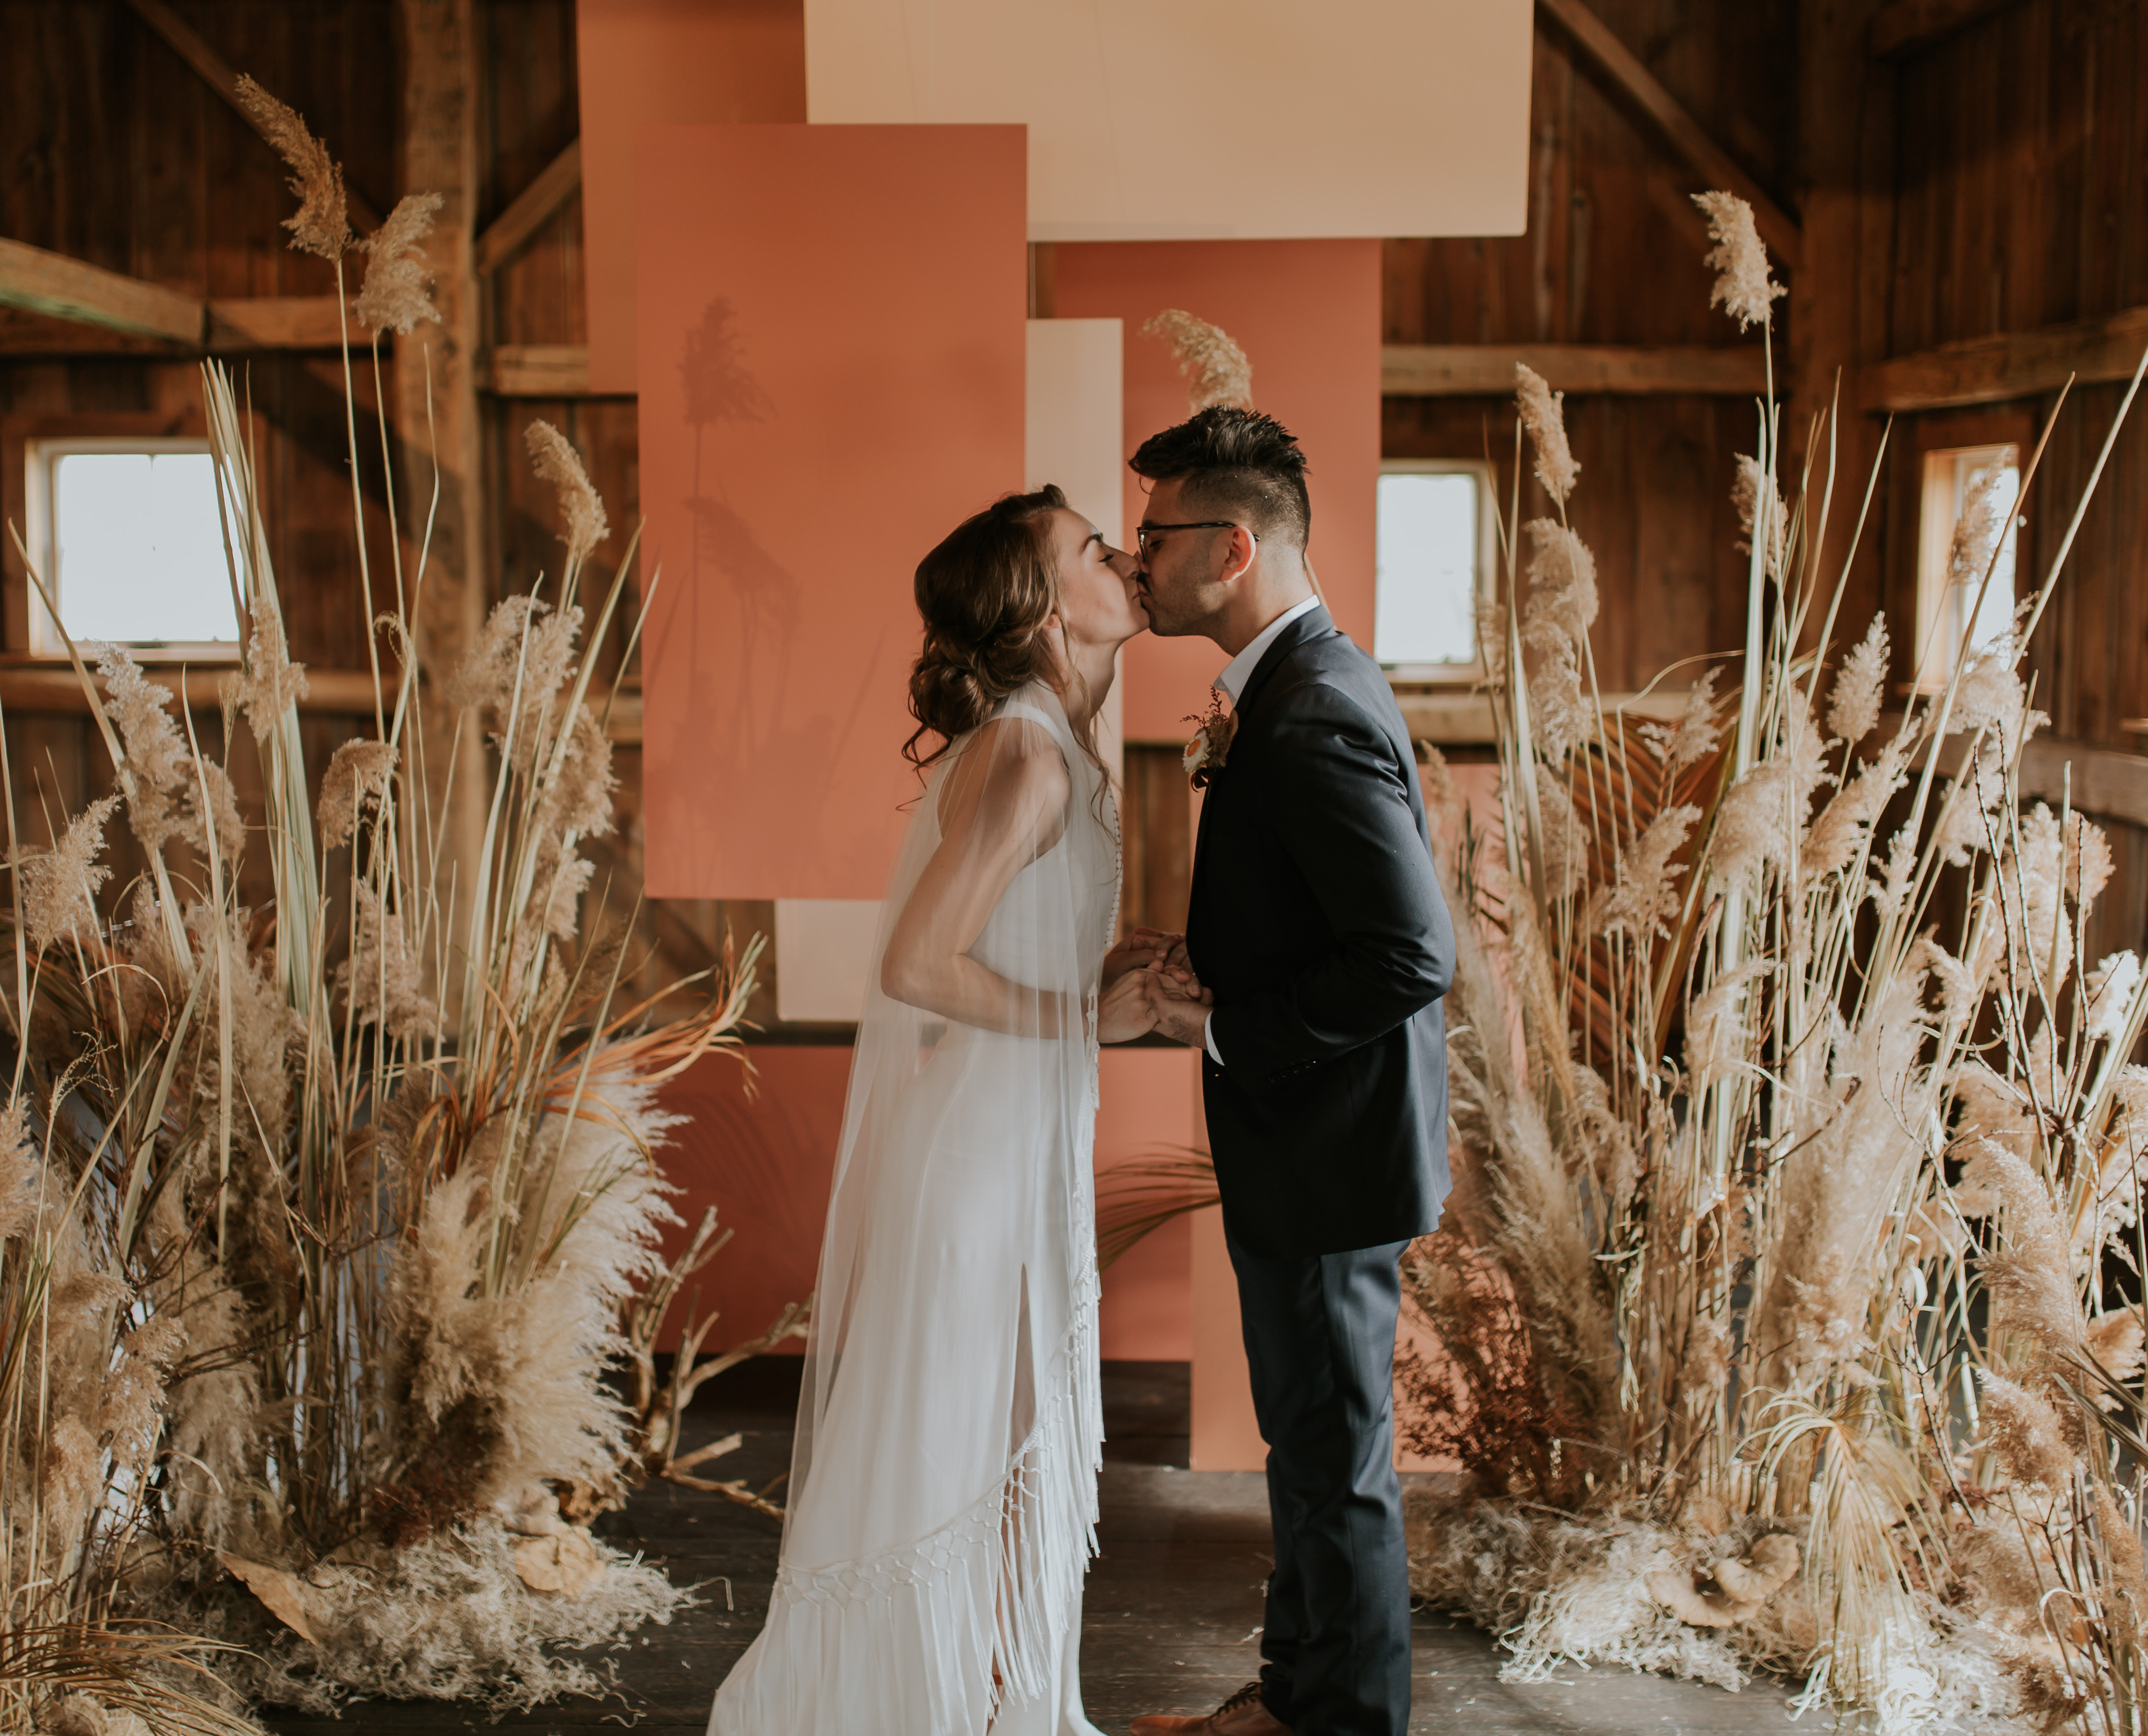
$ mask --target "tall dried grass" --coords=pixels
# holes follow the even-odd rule
[[[673,1610],[682,1594],[592,1538],[588,1522],[642,1477],[679,1469],[678,1411],[621,1397],[610,1371],[648,1353],[674,1291],[657,1251],[671,1192],[655,1161],[671,1125],[656,1087],[705,1053],[735,1046],[755,954],[715,966],[698,1013],[656,1027],[619,997],[630,936],[580,933],[589,841],[612,827],[612,750],[599,720],[597,645],[625,603],[630,545],[585,636],[580,589],[605,513],[570,443],[548,429],[532,452],[560,494],[567,554],[557,580],[503,601],[446,686],[495,750],[481,848],[452,859],[428,762],[455,758],[424,734],[418,615],[430,574],[424,539],[406,574],[399,546],[373,734],[338,750],[317,792],[308,785],[293,664],[245,421],[228,376],[212,363],[202,380],[233,598],[250,633],[225,698],[226,740],[258,755],[264,824],[242,825],[227,770],[123,649],[68,647],[117,775],[114,794],[57,823],[50,850],[26,849],[15,834],[18,790],[0,740],[0,794],[8,823],[10,981],[0,1005],[9,1078],[0,1141],[0,1729],[244,1729],[243,1695],[329,1707],[349,1690],[528,1700],[597,1681],[552,1648],[585,1646]],[[295,243],[336,261],[351,247],[334,163],[294,115],[250,84],[245,91],[299,173]],[[429,315],[419,246],[434,206],[415,197],[376,236],[362,314],[407,333]],[[147,870],[114,892],[103,843],[122,807]],[[241,903],[241,856],[266,854],[270,903]],[[696,1335],[674,1384],[695,1377]]]
[[[2102,835],[2079,814],[2020,800],[2022,748],[2038,726],[2018,665],[2064,568],[2087,495],[2001,643],[1960,645],[1945,688],[1883,717],[1884,625],[1844,650],[1838,636],[1843,576],[1821,569],[1836,479],[1822,459],[1786,494],[1772,394],[1740,477],[1750,603],[1738,687],[1719,704],[1705,682],[1676,732],[1635,726],[1597,699],[1587,641],[1591,563],[1563,518],[1573,474],[1554,399],[1525,379],[1520,407],[1561,517],[1501,527],[1506,595],[1488,645],[1505,847],[1477,853],[1435,754],[1426,776],[1444,863],[1476,857],[1454,891],[1464,943],[1448,1009],[1459,1186],[1447,1222],[1408,1262],[1411,1303],[1447,1344],[1443,1361],[1405,1370],[1407,1426],[1469,1464],[1483,1500],[1413,1514],[1418,1590],[1503,1630],[1523,1677],[1563,1658],[1615,1659],[1735,1684],[1753,1667],[1794,1670],[1808,1703],[1858,1708],[1888,1731],[2019,1712],[2054,1727],[2137,1732],[2142,1723],[2143,1317],[2117,1280],[2142,1267],[2139,1165],[2148,1136],[2148,1071],[2132,1063],[2148,1010],[2139,960],[2083,956],[2084,926],[2111,868]],[[1712,194],[1719,301],[1735,319],[1765,323],[1775,290],[1748,213]],[[1998,538],[1970,553],[1988,585]],[[1809,449],[1832,452],[1824,417]]]

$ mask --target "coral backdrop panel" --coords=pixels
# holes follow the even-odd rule
[[[1114,1047],[1101,1051],[1100,1101],[1096,1121],[1094,1166],[1099,1194],[1109,1188],[1111,1172],[1123,1165],[1198,1146],[1199,1076],[1192,1049]],[[1182,1216],[1147,1235],[1102,1275],[1100,1353],[1107,1359],[1190,1361],[1192,1356],[1191,1237],[1188,1218]]]
[[[1378,241],[1347,239],[1066,243],[1056,248],[1055,311],[1063,318],[1118,318],[1125,323],[1124,440],[1127,456],[1148,436],[1187,417],[1187,387],[1166,342],[1139,334],[1142,324],[1163,309],[1181,308],[1220,327],[1241,345],[1251,363],[1253,403],[1295,434],[1309,459],[1312,521],[1310,554],[1337,625],[1369,650],[1374,618],[1375,507],[1381,451],[1381,248]],[[1122,655],[1125,732],[1128,740],[1182,740],[1226,657],[1205,639],[1162,640],[1142,635]],[[1126,472],[1125,523],[1130,537],[1146,506],[1141,479]]]
[[[644,128],[640,172],[640,496],[647,518],[641,571],[658,577],[645,640],[646,887],[652,897],[878,899],[918,784],[899,750],[911,730],[905,693],[919,635],[911,584],[917,560],[960,520],[1023,481],[1026,268],[1022,230],[1023,138],[1015,128],[735,126]]]
[[[733,1232],[732,1238],[686,1287],[699,1293],[700,1313],[720,1316],[707,1347],[722,1351],[760,1335],[788,1303],[804,1301],[813,1291],[853,1054],[848,1045],[819,1046],[757,1046],[751,1050],[752,1076],[735,1056],[708,1055],[662,1089],[662,1106],[685,1121],[672,1131],[673,1145],[659,1153],[660,1167],[682,1191],[673,1204],[685,1223],[666,1237],[665,1257],[676,1257],[706,1207],[716,1207],[719,1228]],[[660,1347],[674,1348],[684,1322],[683,1296]],[[795,1354],[803,1342],[792,1338],[780,1348]]]
[[[596,392],[631,394],[636,390],[635,150],[638,128],[649,124],[806,121],[804,19],[799,0],[577,0],[575,14],[580,115],[581,194],[590,382]]]
[[[1533,24],[1532,0],[805,0],[810,111],[814,122],[1021,122],[1031,128],[1031,234],[1038,240],[1519,234],[1525,219]]]

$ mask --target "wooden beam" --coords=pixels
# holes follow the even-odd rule
[[[38,317],[0,321],[0,355],[130,354],[176,359],[209,354],[258,350],[333,351],[339,349],[344,328],[334,296],[216,299],[204,304],[166,288],[96,268],[71,258],[0,240],[0,304]],[[346,328],[354,345],[367,345],[370,335],[353,319]]]
[[[1583,0],[1537,0],[1538,18],[1550,17],[1581,52],[1634,105],[1711,188],[1731,192],[1751,205],[1759,233],[1782,263],[1794,268],[1801,253],[1802,237],[1798,225],[1704,128]]]
[[[123,333],[163,339],[198,348],[203,339],[206,314],[203,302],[175,291],[22,243],[0,238],[0,304]]]
[[[1961,341],[1889,359],[1863,369],[1859,382],[1859,407],[1871,413],[1907,413],[2040,396],[2057,390],[2071,374],[2084,384],[2130,379],[2148,344],[2148,307],[2130,309],[2097,319]]]
[[[1890,58],[1911,53],[1933,44],[1972,23],[2014,5],[2016,0],[1890,0],[1874,14],[1868,37],[1868,52],[1874,58]]]
[[[0,665],[0,708],[10,713],[85,713],[89,708],[78,677],[66,661],[20,661]],[[298,701],[304,713],[370,717],[374,709],[374,683],[369,670],[308,670],[308,692]],[[158,664],[153,653],[138,654],[152,679],[180,694],[189,709],[213,711],[221,705],[223,688],[236,670],[236,652],[228,665],[205,657],[179,665]],[[103,678],[93,676],[101,692],[109,688]],[[383,677],[392,685],[395,678],[392,668]]]
[[[226,103],[249,128],[267,140],[253,117],[239,103],[237,95],[237,73],[186,21],[162,0],[125,0],[130,9],[189,66],[216,96]],[[354,229],[368,233],[379,226],[379,215],[361,193],[345,183],[346,208]]]
[[[1761,346],[1662,348],[1569,344],[1387,345],[1383,349],[1383,396],[1509,396],[1515,389],[1515,364],[1524,364],[1543,377],[1553,389],[1579,394],[1634,395],[1759,395],[1766,389],[1764,354]]]
[[[429,889],[455,906],[443,912],[448,933],[464,932],[477,863],[483,860],[489,771],[480,732],[464,728],[444,680],[481,635],[494,575],[485,482],[487,447],[478,389],[484,287],[474,271],[475,211],[481,176],[479,128],[485,79],[478,0],[395,0],[393,8],[400,82],[398,174],[400,185],[438,192],[443,202],[427,253],[440,322],[429,342],[399,344],[394,356],[392,424],[403,453],[401,510],[406,571],[413,565],[420,538],[429,538],[430,552],[414,627],[422,665],[430,678],[419,688],[420,715],[427,737],[427,799],[437,820],[440,861],[461,865],[459,876]],[[374,608],[386,602],[376,576]],[[436,493],[417,479],[438,477]]]
[[[2054,804],[2069,799],[2076,812],[2148,828],[2148,757],[2069,738],[2032,735],[2022,749],[2017,776],[2020,798]],[[1939,759],[1940,770],[1949,775],[1959,775],[1965,760],[1966,738],[1953,737],[1942,745]]]
[[[538,174],[478,238],[474,248],[474,268],[480,274],[489,274],[514,257],[581,188],[581,147],[578,138]]]
[[[371,334],[353,318],[340,313],[334,296],[216,299],[208,303],[208,348],[213,352],[246,350],[336,351],[347,334],[354,348],[368,348]]]
[[[578,398],[589,396],[588,351],[585,346],[546,345],[504,345],[494,348],[486,358],[482,379],[485,389],[498,396],[510,398]]]

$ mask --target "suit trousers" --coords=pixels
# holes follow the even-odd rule
[[[1410,1607],[1399,1485],[1393,1467],[1393,1361],[1399,1306],[1398,1260],[1408,1242],[1319,1256],[1267,1257],[1227,1239],[1238,1285],[1252,1397],[1267,1456],[1276,1566],[1268,1583],[1262,1648],[1262,1698],[1272,1714],[1298,1736],[1407,1736],[1410,1701]]]

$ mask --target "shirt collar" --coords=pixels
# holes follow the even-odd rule
[[[1235,709],[1245,687],[1263,655],[1287,625],[1319,605],[1317,596],[1306,598],[1285,610],[1270,623],[1225,666],[1212,685],[1223,693]]]

